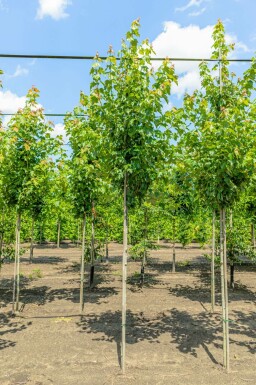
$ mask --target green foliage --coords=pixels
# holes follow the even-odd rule
[[[240,79],[236,79],[235,74],[229,71],[228,53],[234,48],[226,44],[223,24],[219,21],[215,27],[213,35],[214,43],[212,57],[216,59],[220,58],[221,77],[215,75],[219,64],[214,65],[212,69],[206,62],[200,63],[200,72],[202,89],[195,91],[192,96],[187,95],[184,99],[184,120],[191,123],[193,127],[185,136],[187,164],[193,174],[196,181],[198,191],[205,202],[213,207],[225,207],[232,206],[234,202],[238,200],[242,190],[246,187],[255,170],[255,150],[256,140],[254,106],[251,100],[252,93],[255,88],[256,64],[254,59],[251,66]]]
[[[30,273],[28,277],[30,277],[28,278],[32,280],[35,279],[42,278],[43,276],[43,275],[40,269],[39,268],[37,269],[33,269],[31,273]]]
[[[152,70],[150,59],[154,52],[147,39],[139,44],[139,20],[132,22],[131,30],[126,34],[126,40],[123,40],[121,49],[117,55],[119,60],[115,59],[113,49],[110,47],[105,65],[97,56],[91,71],[92,79],[91,92],[100,114],[100,123],[102,130],[103,146],[105,150],[106,162],[113,182],[118,188],[123,189],[124,174],[127,174],[128,196],[128,206],[135,205],[135,198],[142,201],[150,185],[158,173],[158,167],[161,161],[166,160],[168,149],[168,137],[166,128],[168,124],[167,114],[163,111],[163,101],[168,102],[172,83],[177,81],[173,67],[167,58],[162,64],[157,71]]]
[[[129,248],[129,253],[130,257],[134,260],[142,260],[145,256],[145,259],[147,259],[151,250],[156,250],[160,247],[152,242],[154,241],[146,240],[142,240],[142,241],[136,244]]]

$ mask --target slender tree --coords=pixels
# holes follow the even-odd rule
[[[126,289],[128,246],[128,208],[134,204],[135,197],[142,200],[155,176],[159,158],[166,156],[165,151],[168,144],[163,129],[167,124],[167,116],[163,109],[163,100],[168,104],[172,81],[176,83],[176,77],[174,73],[174,68],[167,58],[156,71],[152,70],[150,59],[154,52],[152,47],[147,40],[139,44],[139,20],[132,22],[131,30],[127,32],[126,38],[122,43],[122,47],[118,55],[118,61],[114,56],[114,52],[110,46],[105,66],[98,57],[91,71],[92,79],[92,91],[100,107],[104,144],[107,162],[114,183],[122,190],[123,198],[123,268],[122,301],[122,335],[121,358],[122,371],[125,371],[126,312]]]
[[[7,143],[5,156],[3,160],[3,193],[7,206],[15,208],[17,214],[16,225],[16,241],[14,270],[13,311],[19,310],[19,284],[20,274],[19,270],[20,258],[20,242],[21,214],[28,206],[28,201],[31,191],[31,184],[38,184],[38,169],[42,170],[50,155],[56,153],[56,141],[52,139],[51,135],[52,127],[45,121],[42,109],[38,107],[37,100],[39,96],[39,90],[34,87],[28,91],[25,107],[21,110],[11,119],[5,132],[6,139]]]
[[[187,95],[184,100],[185,121],[192,123],[191,129],[186,135],[186,145],[199,193],[213,210],[218,209],[220,213],[220,241],[222,296],[222,302],[224,365],[229,371],[229,328],[227,283],[226,208],[232,208],[234,202],[238,200],[243,190],[247,186],[254,171],[255,146],[256,142],[255,125],[255,109],[251,100],[253,91],[255,87],[256,63],[254,59],[252,64],[242,77],[237,79],[234,73],[229,70],[228,54],[233,47],[226,44],[223,24],[219,21],[214,29],[213,36],[214,41],[212,58],[220,61],[212,68],[204,62],[200,64],[200,70],[202,89],[195,91],[192,96]]]

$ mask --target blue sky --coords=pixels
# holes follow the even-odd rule
[[[251,58],[256,50],[256,0],[97,0],[0,0],[0,24],[1,36],[0,53],[75,55],[94,55],[96,51],[105,56],[110,43],[118,51],[121,39],[129,28],[132,21],[140,16],[142,38],[149,38],[153,43],[157,54],[161,56],[208,57],[210,53],[212,27],[220,17],[224,21],[228,40],[236,42],[237,48],[234,54],[237,57]],[[0,92],[0,111],[5,112],[15,112],[24,102],[27,91],[33,84],[41,90],[40,102],[47,113],[61,113],[72,110],[79,100],[80,90],[88,91],[90,79],[89,72],[91,62],[35,60],[27,59],[1,59],[0,68],[4,71],[3,88]],[[184,91],[191,91],[198,86],[198,72],[195,64],[176,65],[180,78],[180,85],[174,89],[173,103],[180,101]],[[62,132],[62,118],[55,118],[56,132]],[[246,69],[245,65],[236,65],[237,72]]]

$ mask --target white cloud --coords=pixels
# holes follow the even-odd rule
[[[65,125],[61,123],[58,123],[54,125],[53,130],[52,136],[55,137],[58,135],[61,135],[63,139],[63,143],[67,143],[68,141],[68,139],[67,134],[65,129]]]
[[[178,23],[171,21],[164,22],[164,29],[162,33],[160,33],[152,43],[157,56],[161,57],[180,58],[210,58],[211,56],[213,42],[212,35],[214,25],[209,25],[203,28],[193,24],[183,27]],[[179,82],[178,86],[174,86],[172,93],[177,95],[180,98],[184,92],[193,92],[196,88],[200,87],[200,80],[198,66],[200,62],[184,61],[180,61],[174,62],[176,72],[179,76]],[[238,40],[237,36],[229,34],[226,34],[226,39],[228,43],[236,43],[236,49],[232,57],[236,57],[240,51],[246,52],[250,51],[247,46]],[[156,66],[160,64],[159,62]]]
[[[46,16],[52,17],[55,20],[57,20],[65,18],[69,16],[68,12],[67,14],[66,12],[66,8],[73,3],[72,2],[71,0],[39,0],[39,9],[38,7],[36,18],[38,19],[42,19]]]
[[[189,13],[189,16],[195,17],[200,15],[204,13],[206,11],[206,7],[202,8],[201,10],[197,11],[196,11]]]
[[[181,7],[177,7],[175,10],[175,11],[179,11],[182,12],[194,6],[198,7],[207,0],[190,0],[185,6]]]
[[[203,29],[196,25],[191,25],[184,27],[177,23],[172,21],[168,21],[164,23],[164,29],[152,43],[157,56],[175,58],[206,58],[211,56],[211,47],[213,43],[212,37],[213,27],[212,25],[207,26]],[[175,69],[178,74],[196,69],[198,67],[198,63],[194,62],[175,62]]]
[[[24,76],[28,75],[29,71],[28,69],[24,68],[19,65],[16,68],[16,69],[13,75],[8,75],[10,76],[6,75],[10,78],[15,78],[20,76]]]
[[[16,113],[19,108],[23,108],[25,105],[26,100],[26,96],[21,96],[21,97],[15,94],[8,90],[6,91],[0,91],[0,111],[3,113]]]
[[[172,93],[177,95],[178,98],[181,98],[183,94],[187,92],[187,93],[191,94],[195,89],[200,88],[201,84],[200,77],[198,70],[194,70],[188,72],[183,76],[179,78],[179,81],[178,85],[174,85],[172,91]]]

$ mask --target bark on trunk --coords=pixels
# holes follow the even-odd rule
[[[109,238],[108,229],[108,225],[107,223],[106,236],[106,263],[109,263],[109,248],[108,241],[109,243],[108,236]]]
[[[212,222],[212,250],[211,269],[211,309],[213,313],[215,310],[215,211],[213,211]]]
[[[33,256],[34,246],[34,218],[32,218],[31,234],[30,250],[30,263],[32,263]]]
[[[16,234],[15,251],[14,272],[13,296],[12,312],[14,313],[19,310],[19,304],[20,284],[20,235],[21,217],[19,213],[18,213],[17,217],[16,226]]]
[[[2,256],[3,242],[3,237],[4,235],[2,231],[0,234],[0,260]]]
[[[223,331],[223,365],[229,373],[229,329],[228,306],[228,298],[227,275],[227,267],[226,244],[226,228],[225,209],[220,209],[220,233],[221,267],[221,285],[222,307]]]
[[[231,287],[234,291],[235,286],[234,281],[235,265],[234,262],[230,262],[230,289]]]
[[[127,190],[128,182],[127,173],[125,172],[124,180],[123,213],[124,211],[123,234],[123,252],[122,271],[123,269],[122,278],[122,333],[121,356],[121,362],[122,372],[125,373],[126,343],[126,296],[127,274],[127,270],[128,248],[128,220],[127,197]]]
[[[172,273],[175,273],[176,269],[176,251],[175,247],[176,231],[176,221],[174,216],[173,223],[173,246],[172,263]]]
[[[141,268],[141,272],[140,283],[142,287],[144,283],[145,272],[145,269],[147,254],[146,244],[147,240],[147,208],[145,208],[144,215],[144,245],[143,256]]]
[[[91,263],[90,274],[90,278],[89,283],[90,281],[90,287],[93,285],[94,281],[94,270],[95,252],[95,225],[94,227],[95,211],[94,202],[92,202],[92,212],[91,237]]]
[[[77,230],[77,248],[79,246],[80,236],[80,224],[78,220],[78,224],[77,227],[78,225]]]
[[[80,311],[83,312],[84,308],[84,272],[85,262],[84,258],[85,250],[85,240],[86,222],[86,213],[84,213],[84,216],[82,224],[82,250],[81,257],[80,276]]]
[[[254,251],[255,248],[255,232],[254,223],[252,223],[251,226],[251,244]]]
[[[57,248],[60,248],[60,238],[61,224],[60,220],[58,220],[58,224],[57,225],[58,229],[57,240]]]

